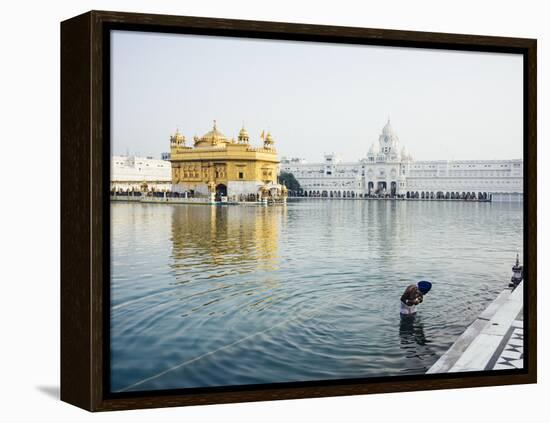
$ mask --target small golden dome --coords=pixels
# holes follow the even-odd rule
[[[274,142],[273,138],[270,132],[268,132],[265,138],[264,143],[264,144],[268,145],[272,145]]]
[[[186,140],[184,135],[180,133],[179,128],[177,128],[175,133],[169,137],[172,144],[180,145],[184,144]]]
[[[238,137],[239,142],[244,142],[248,143],[249,139],[249,135],[247,131],[243,124],[243,126],[239,132]]]

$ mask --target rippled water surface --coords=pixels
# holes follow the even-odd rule
[[[291,201],[287,206],[216,206],[112,203],[111,330],[111,386],[113,391],[166,389],[414,374],[425,372],[505,286],[509,280],[516,252],[522,249],[522,204],[447,202],[405,202],[330,200]],[[406,286],[423,278],[432,281],[434,285],[413,321],[399,319],[399,298]]]

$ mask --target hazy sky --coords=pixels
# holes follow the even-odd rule
[[[211,129],[213,119],[217,120],[219,129],[228,137],[236,137],[244,121],[253,144],[261,145],[260,134],[263,129],[271,131],[280,156],[302,157],[311,162],[320,161],[324,153],[334,152],[349,161],[364,157],[372,142],[376,142],[388,116],[403,146],[418,160],[447,159],[503,159],[522,158],[522,59],[520,55],[313,43],[115,31],[112,35],[112,148],[114,154],[139,154],[160,157],[160,152],[169,151],[169,137],[178,126],[191,145],[193,135],[202,135]]]

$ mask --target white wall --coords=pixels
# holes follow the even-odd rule
[[[193,188],[194,192],[199,195],[203,195],[205,196],[209,194],[209,190],[207,184],[205,183],[195,183]],[[180,183],[173,186],[173,190],[176,192],[182,193],[186,192],[190,190],[187,184],[184,184]]]
[[[261,184],[257,182],[253,181],[229,181],[227,185],[227,191],[229,197],[234,197],[238,199],[240,195],[246,196],[250,194],[258,194]]]
[[[539,385],[380,395],[111,413],[91,415],[53,399],[59,385],[59,28],[60,21],[93,8],[97,9],[134,11],[385,28],[528,37],[539,38],[539,104],[538,115],[539,159],[539,304],[548,304],[548,261],[543,259],[548,250],[548,196],[541,197],[543,185],[550,186],[548,173],[542,163],[548,163],[550,159],[543,142],[547,137],[549,85],[547,81],[550,52],[549,14],[544,1],[470,0],[305,1],[283,0],[264,2],[248,0],[217,1],[209,0],[131,0],[81,0],[49,2],[19,0],[3,3],[3,21],[0,27],[2,43],[2,65],[0,69],[0,103],[2,107],[0,178],[5,185],[17,174],[19,185],[33,187],[33,195],[3,200],[1,225],[3,258],[0,273],[3,300],[0,308],[3,339],[0,421],[40,421],[149,422],[153,420],[161,422],[291,422],[295,421],[344,422],[400,422],[411,420],[424,423],[544,421],[549,388],[548,335],[550,307],[539,308],[539,345]]]
[[[172,178],[172,173],[171,162],[157,159],[151,159],[140,157],[116,156],[111,156],[111,181],[121,182],[144,181],[151,182],[156,181],[171,182]]]

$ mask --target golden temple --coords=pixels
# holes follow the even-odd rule
[[[276,199],[286,196],[287,191],[285,187],[277,183],[279,163],[272,134],[263,132],[260,137],[264,144],[258,148],[251,145],[249,135],[243,124],[236,140],[227,138],[217,127],[216,121],[214,121],[213,128],[201,137],[193,136],[193,146],[188,146],[184,135],[177,130],[170,138],[170,159],[172,166],[172,191],[183,193],[193,196],[208,196],[223,201],[229,199],[233,201]]]

